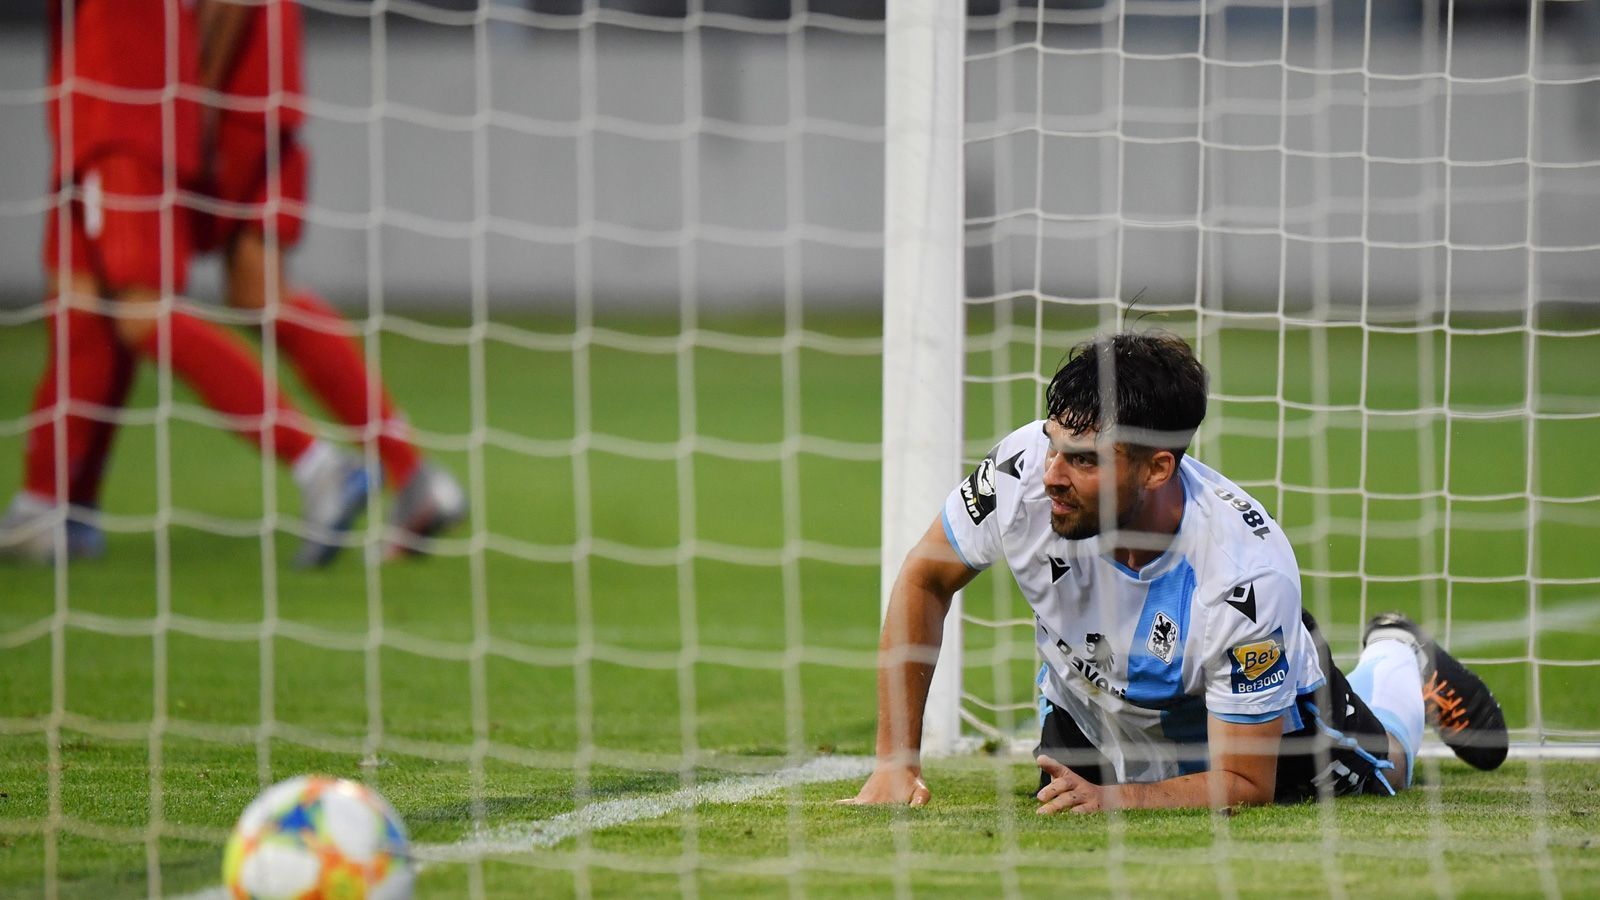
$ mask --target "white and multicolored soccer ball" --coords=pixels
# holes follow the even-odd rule
[[[391,806],[373,790],[358,782],[322,776],[301,776],[271,786],[246,808],[234,830],[224,853],[223,876],[229,895],[237,900],[292,898],[299,900],[361,900],[402,900],[410,897],[415,873],[403,824]]]

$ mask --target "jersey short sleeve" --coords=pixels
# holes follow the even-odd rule
[[[1300,592],[1297,580],[1273,571],[1228,586],[1215,604],[1209,604],[1203,668],[1207,712],[1225,720],[1245,723],[1267,721],[1292,709],[1296,700],[1299,676],[1306,662],[1301,655],[1313,651],[1302,639]]]
[[[1008,524],[1017,514],[1023,475],[1021,468],[1027,455],[1026,450],[1037,443],[1042,434],[1042,423],[1035,422],[1014,431],[993,448],[946,498],[942,513],[943,526],[949,543],[969,568],[982,571],[1004,556],[1002,537]]]

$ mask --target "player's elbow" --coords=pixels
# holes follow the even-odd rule
[[[1220,790],[1214,790],[1213,797],[1220,795],[1221,806],[1228,807],[1268,805],[1275,800],[1276,766],[1242,771],[1226,769],[1219,773],[1221,782]]]
[[[1235,777],[1233,788],[1230,792],[1232,796],[1229,806],[1253,806],[1266,805],[1272,803],[1275,797],[1275,784],[1271,781],[1255,781],[1242,777]]]
[[[959,588],[953,581],[949,567],[937,561],[913,554],[906,559],[897,578],[895,593],[915,602],[918,606],[927,605],[935,607],[941,617],[948,608]]]
[[[1275,801],[1278,761],[1282,737],[1282,716],[1264,722],[1238,723],[1218,718],[1213,720],[1210,735],[1213,745],[1211,768],[1215,780],[1212,787],[1213,803],[1220,798],[1223,806],[1262,805]]]
[[[956,550],[945,533],[941,519],[936,519],[903,561],[895,586],[895,591],[919,594],[924,599],[930,599],[947,609],[955,594],[971,581],[977,573]]]

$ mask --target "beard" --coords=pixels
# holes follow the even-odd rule
[[[1078,514],[1072,515],[1051,513],[1051,529],[1059,536],[1068,540],[1084,540],[1097,536],[1101,531],[1098,513],[1091,515],[1084,515],[1081,508]]]
[[[1075,514],[1051,514],[1051,528],[1059,536],[1068,540],[1085,540],[1102,534],[1102,517],[1098,505],[1092,507],[1080,505]],[[1130,490],[1117,498],[1117,512],[1115,516],[1115,528],[1122,531],[1139,515],[1144,501],[1136,490]]]

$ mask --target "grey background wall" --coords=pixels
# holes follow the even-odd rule
[[[1315,303],[1376,316],[1525,306],[1532,299],[1594,306],[1600,248],[1600,234],[1600,46],[1591,3],[1552,4],[1529,79],[1529,32],[1519,16],[1458,22],[1453,41],[1414,16],[1380,12],[1367,42],[1364,8],[1340,1],[1323,17],[1304,9],[1289,14],[1288,69],[1277,62],[1285,28],[1281,10],[1238,9],[1201,20],[1180,4],[1151,5],[1119,29],[1099,6],[1053,10],[1051,26],[1036,27],[1031,11],[973,18],[969,50],[1043,46],[978,59],[968,73],[969,293],[1034,292],[1073,299],[1146,293],[1146,302],[1300,309]],[[875,306],[881,278],[883,66],[881,20],[813,15],[802,29],[778,19],[711,17],[687,31],[683,19],[607,13],[587,31],[573,19],[496,6],[507,18],[475,29],[456,13],[371,19],[310,11],[307,64],[313,114],[303,133],[314,154],[312,224],[294,273],[347,306],[466,311],[476,290],[498,311],[568,311],[581,290],[603,305],[674,309],[685,296],[708,308],[772,306],[798,291],[809,305]],[[0,306],[38,301],[38,236],[49,168],[41,105],[45,33],[27,17],[0,31]],[[200,265],[192,294],[215,294],[215,265]]]

